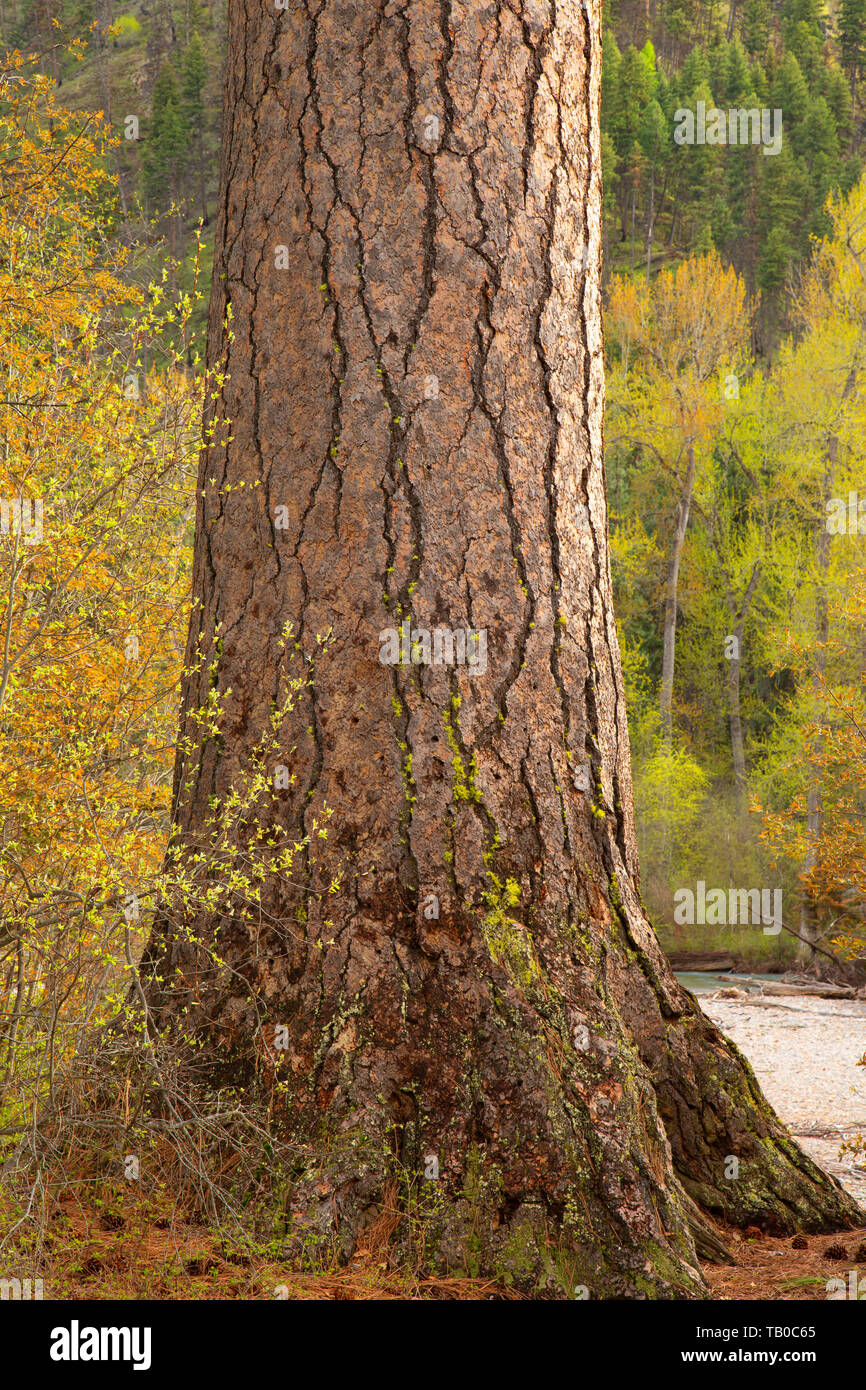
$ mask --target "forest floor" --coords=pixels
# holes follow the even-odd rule
[[[317,1273],[291,1271],[280,1260],[252,1257],[226,1247],[213,1230],[190,1221],[153,1220],[138,1214],[108,1219],[69,1192],[59,1197],[60,1230],[55,1226],[54,1249],[44,1269],[46,1297],[61,1300],[216,1300],[367,1301],[520,1299],[521,1295],[491,1281],[468,1278],[424,1278],[392,1266],[389,1259],[387,1219],[370,1231],[364,1248],[358,1250],[348,1266]],[[863,1279],[862,1296],[866,1300],[866,1226],[843,1233],[795,1238],[806,1248],[795,1248],[790,1237],[774,1238],[752,1228],[745,1232],[721,1229],[737,1261],[731,1265],[704,1265],[703,1271],[714,1300],[827,1300],[829,1279],[842,1279],[846,1291]]]
[[[863,1286],[858,1296],[866,1302],[866,1226],[858,1230],[837,1234],[805,1237],[806,1249],[793,1248],[791,1237],[779,1238],[763,1236],[752,1227],[753,1235],[745,1236],[737,1231],[726,1231],[725,1235],[735,1252],[736,1265],[703,1265],[702,1270],[715,1300],[824,1301],[829,1297],[828,1282],[833,1279],[844,1280],[845,1298],[849,1297],[851,1288]],[[852,1270],[856,1275],[852,1284]]]

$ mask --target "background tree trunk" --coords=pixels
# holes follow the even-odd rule
[[[694,444],[690,443],[687,448],[686,471],[678,503],[676,524],[668,564],[664,621],[662,673],[660,689],[660,713],[663,736],[669,748],[672,740],[672,711],[675,659],[679,568],[688,525],[695,478],[696,466]]]
[[[602,450],[603,372],[600,302],[599,16],[574,3],[526,8],[359,3],[280,12],[239,0],[230,5],[220,203],[207,357],[226,368],[200,473],[194,591],[175,793],[178,842],[189,847],[206,841],[209,806],[240,779],[295,669],[308,677],[301,703],[279,728],[280,757],[296,779],[256,805],[260,823],[298,839],[332,811],[327,835],[290,874],[267,881],[257,922],[239,911],[184,922],[206,945],[219,931],[219,970],[165,911],[141,966],[155,1023],[168,1032],[199,1032],[216,1079],[265,1086],[277,1026],[289,1037],[274,1114],[307,1148],[288,1201],[295,1232],[333,1233],[348,1254],[395,1171],[438,1176],[427,1250],[441,1265],[500,1275],[547,1296],[701,1294],[689,1225],[708,1249],[715,1241],[684,1189],[715,1213],[786,1229],[851,1220],[854,1204],[785,1137],[744,1062],[675,982],[639,904],[625,707],[610,592]],[[409,615],[416,633],[442,626],[487,631],[487,671],[444,665],[382,665],[380,635]],[[219,737],[204,737],[196,714],[215,690],[222,706]],[[740,1180],[725,1177],[726,1155],[740,1157]]]
[[[650,168],[650,183],[646,230],[646,276],[647,286],[651,281],[651,271],[655,208],[654,184],[655,180],[655,162],[653,158]]]
[[[726,655],[729,664],[727,678],[729,719],[734,777],[737,793],[742,794],[746,787],[746,768],[740,697],[741,653],[746,621],[760,575],[760,564],[756,560],[739,609],[727,578],[725,583],[727,604],[732,618],[732,631],[729,635],[735,639],[735,650],[730,656]],[[723,555],[719,554],[720,569],[724,567]]]
[[[815,705],[814,717],[823,731],[827,715],[826,668],[830,627],[829,606],[830,533],[827,526],[828,506],[834,490],[837,467],[839,434],[833,429],[827,439],[822,486],[820,518],[815,537],[815,561],[817,581],[815,608],[812,692]],[[822,824],[822,799],[820,754],[823,744],[823,732],[818,732],[811,752],[806,807],[807,848],[802,873],[809,875],[817,865]],[[803,883],[800,911],[800,959],[824,979],[830,974],[826,959],[817,948],[822,936],[819,905],[812,883]],[[840,399],[840,405],[843,409],[857,382],[854,368],[849,371]]]

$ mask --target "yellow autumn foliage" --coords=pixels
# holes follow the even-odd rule
[[[112,230],[115,184],[108,171],[109,134],[100,117],[63,110],[51,82],[11,54],[0,100],[0,695],[0,1121],[8,1137],[24,1125],[63,1060],[75,1050],[82,1029],[112,1008],[128,986],[127,966],[145,926],[168,825],[178,682],[182,665],[203,381],[186,365],[183,338],[191,303],[165,304],[161,285],[142,289]]]

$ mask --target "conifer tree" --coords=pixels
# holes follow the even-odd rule
[[[197,30],[192,36],[183,57],[183,113],[189,130],[195,140],[198,169],[201,216],[202,222],[206,225],[208,221],[205,166],[204,141],[205,110],[204,105],[204,93],[207,76],[207,65],[203,45]]]

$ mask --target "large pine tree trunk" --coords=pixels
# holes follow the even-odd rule
[[[346,1252],[376,1209],[395,1164],[429,1177],[438,1215],[427,1245],[441,1265],[498,1273],[550,1296],[701,1293],[691,1231],[702,1227],[691,1196],[717,1214],[787,1229],[845,1222],[853,1205],[783,1134],[744,1062],[675,982],[639,904],[625,707],[610,592],[602,450],[603,372],[600,301],[599,15],[576,4],[508,6],[373,3],[270,10],[256,0],[231,4],[219,220],[208,351],[211,365],[226,364],[214,421],[231,420],[230,443],[218,427],[201,467],[192,618],[175,789],[178,842],[206,845],[210,804],[239,782],[295,670],[308,678],[296,711],[283,720],[268,777],[284,762],[296,780],[258,798],[258,819],[298,840],[332,810],[326,833],[285,875],[267,880],[255,922],[239,910],[185,921],[206,945],[219,927],[220,971],[163,914],[142,964],[150,1007],[160,1028],[200,1030],[218,1078],[269,1085],[280,1024],[287,1030],[281,1122],[307,1144],[308,1167],[295,1175],[290,1205],[296,1227],[334,1231]],[[487,660],[476,665],[383,664],[384,634],[410,616],[416,657],[427,629],[485,631]],[[205,738],[195,714],[215,691],[222,708],[219,736]]]

